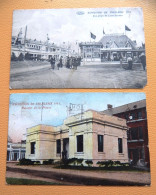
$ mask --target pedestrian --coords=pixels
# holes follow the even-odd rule
[[[51,67],[54,71],[55,67],[55,58],[53,57],[52,56],[50,60],[51,66]]]
[[[145,70],[146,64],[146,58],[145,53],[142,53],[140,56],[140,60],[143,67],[143,70]]]
[[[59,65],[62,69],[63,64],[62,63],[62,58],[64,57],[61,56],[59,61]]]
[[[70,68],[70,59],[68,55],[67,57],[66,68]]]
[[[75,66],[75,69],[76,71],[79,63],[78,58],[76,55],[74,62]]]
[[[59,71],[60,66],[60,62],[58,60],[57,63],[57,67]]]
[[[131,55],[129,54],[127,59],[128,65],[128,69],[131,70],[132,70],[133,61]]]
[[[71,55],[69,62],[69,68],[72,69],[73,61],[72,57]]]

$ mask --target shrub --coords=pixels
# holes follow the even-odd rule
[[[52,164],[57,165],[61,165],[62,163],[62,161],[56,161]]]
[[[69,159],[69,164],[73,164],[72,163],[75,165],[78,159],[76,158],[73,158]]]
[[[122,163],[119,161],[114,161],[110,160],[108,161],[99,161],[96,163],[100,166],[98,167],[102,167],[102,166],[107,168],[110,167],[128,167],[129,165],[129,163]]]
[[[89,166],[91,166],[93,163],[93,161],[91,160],[86,160],[85,163]]]
[[[19,165],[34,165],[34,161],[29,160],[31,159],[26,159],[24,158],[19,160]]]
[[[82,167],[82,165],[83,159],[73,158],[69,158],[71,159],[62,159],[62,161],[61,161],[63,165],[67,166],[68,165],[75,165],[73,166],[77,165],[80,165],[80,163]]]
[[[43,161],[44,166],[45,165],[49,165],[53,164],[54,160],[52,159],[47,160]]]
[[[77,159],[77,165],[81,164],[81,166],[84,165],[82,164],[83,160],[84,159]]]
[[[35,166],[36,165],[40,164],[40,161],[34,161]]]

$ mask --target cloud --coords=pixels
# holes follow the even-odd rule
[[[132,40],[136,40],[140,46],[143,41],[144,44],[144,34],[143,27],[144,29],[142,10],[139,8],[128,8],[131,12],[131,14],[126,14],[126,9],[122,8],[116,8],[111,9],[105,8],[98,8],[96,9],[64,9],[26,10],[18,10],[14,11],[13,20],[13,29],[12,34],[17,35],[21,27],[23,28],[23,32],[24,34],[24,29],[26,25],[28,26],[27,37],[30,38],[45,41],[47,37],[47,33],[48,33],[51,41],[58,43],[78,40],[81,41],[90,41],[90,32],[93,32],[97,37],[96,41],[99,41],[103,35],[103,27],[106,34],[115,33],[124,33],[124,29],[125,25],[129,26],[131,28],[131,32],[127,32],[127,34]],[[112,10],[117,11],[124,11],[123,16],[117,17],[108,17],[109,13],[106,17],[93,17],[93,14],[88,14],[88,12],[108,11],[108,13]],[[80,11],[84,11],[85,15],[80,15],[76,14],[78,10]]]

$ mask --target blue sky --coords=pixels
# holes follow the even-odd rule
[[[56,126],[62,124],[64,119],[68,117],[67,108],[70,103],[75,104],[83,104],[84,111],[90,109],[101,111],[107,109],[107,104],[111,104],[115,107],[129,103],[144,99],[146,98],[144,93],[30,93],[20,94],[11,94],[10,99],[9,120],[8,133],[11,138],[15,142],[19,141],[25,137],[24,135],[26,132],[26,128],[40,124],[44,124]],[[38,109],[39,105],[35,110],[36,105],[30,106],[26,106],[26,108],[31,107],[33,109],[22,109],[22,105],[15,105],[15,103],[25,103],[29,104],[34,103],[34,104],[38,103],[42,103],[42,102],[46,103],[47,102],[52,102],[52,106],[46,106],[51,108],[49,109],[44,108],[42,109]],[[42,120],[40,119],[42,114]]]

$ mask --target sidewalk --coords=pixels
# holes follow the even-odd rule
[[[44,69],[51,68],[50,62],[48,65],[48,63],[43,65],[37,66],[33,66],[35,67],[29,66],[28,66],[20,68],[15,68],[10,70],[10,74],[12,75],[21,73],[26,72],[28,72],[38,70]]]
[[[59,169],[54,168],[51,166],[47,166],[43,165],[39,166],[19,166],[11,164],[7,164],[7,171],[22,173],[39,177],[54,179],[60,181],[64,180],[62,181],[68,182],[86,185],[130,185],[132,186],[137,185],[141,186],[146,185],[150,185],[150,173],[148,172],[133,172],[125,171],[121,172],[117,171],[89,171],[79,170]]]

